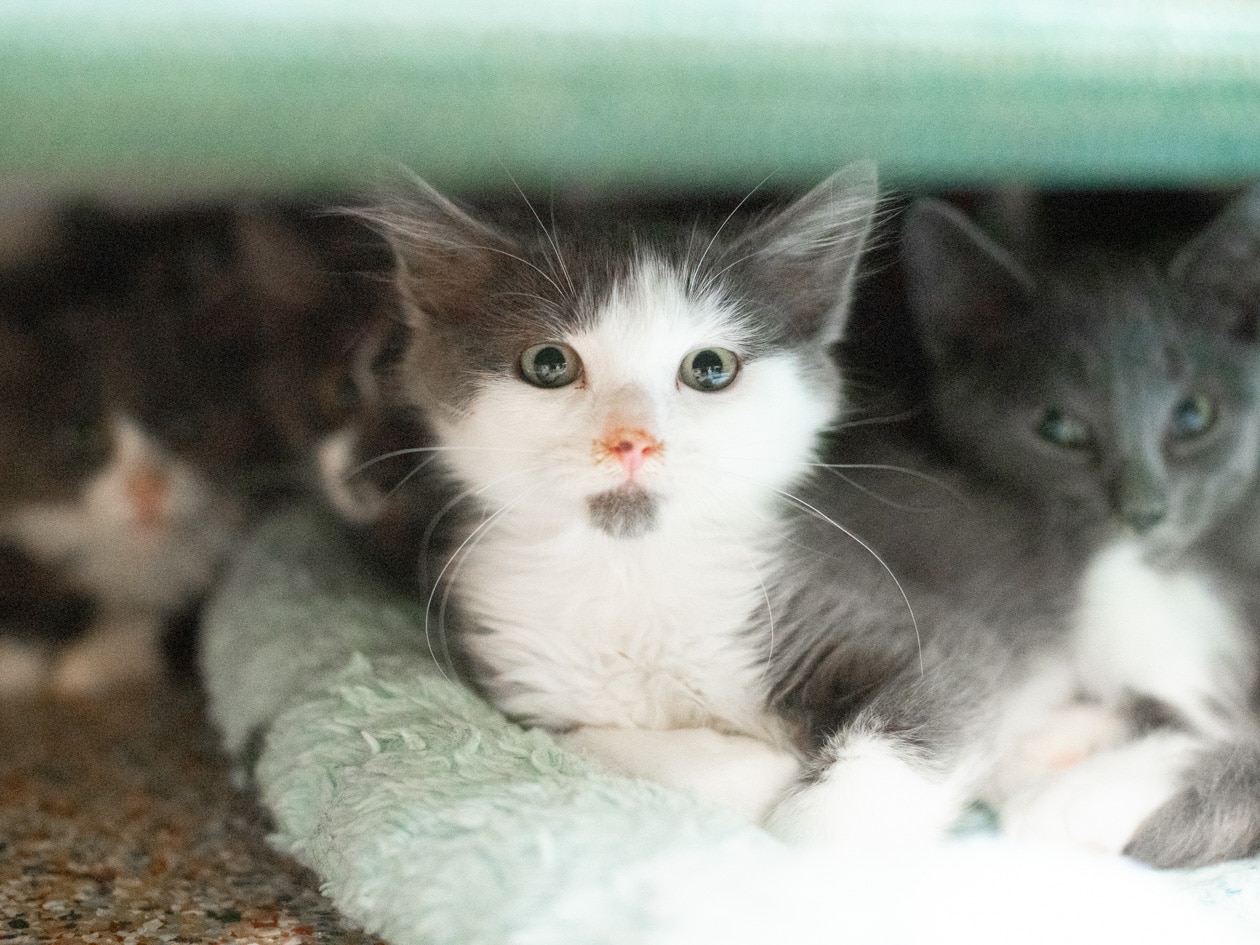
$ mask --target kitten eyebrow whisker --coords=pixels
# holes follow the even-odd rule
[[[504,170],[541,229],[552,249],[556,263],[569,289],[570,297],[576,299],[577,295],[575,287],[559,249],[555,235],[546,227],[534,206],[525,194],[513,175],[505,167]],[[556,267],[552,266],[553,275]]]
[[[701,269],[708,254],[715,244],[727,224],[735,217],[738,212],[774,174],[773,172],[764,178],[747,193],[726,216],[713,234],[697,262],[690,272],[686,283],[689,291],[695,287],[696,278],[700,275]],[[713,279],[705,278],[704,286],[710,285]]]
[[[845,231],[854,224],[861,222],[863,216],[857,216],[852,218],[835,221],[834,225],[837,227],[837,234],[829,237],[816,239],[805,245],[817,249],[839,245],[845,238],[841,233]],[[712,284],[729,270],[748,260],[764,253],[764,248],[759,248],[736,259],[705,279],[705,286]]]
[[[553,312],[557,310],[555,302],[535,293],[520,291],[503,291],[496,293],[495,298],[520,298],[539,303],[548,310]]]
[[[537,265],[518,255],[498,247],[484,245],[486,246],[469,246],[470,249],[495,252],[521,263],[532,269],[545,279],[563,297],[565,293],[560,285],[549,275]]]

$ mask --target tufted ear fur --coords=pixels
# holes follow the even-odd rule
[[[878,199],[878,183],[874,163],[859,162],[842,169],[795,202],[741,236],[723,256],[732,259],[748,256],[748,265],[762,285],[783,302],[789,321],[789,331],[796,338],[820,337],[826,341],[839,341],[852,294],[855,271],[871,226]]]
[[[486,298],[494,283],[501,279],[513,261],[519,262],[520,251],[513,239],[490,224],[478,220],[423,181],[416,180],[409,196],[392,200],[365,211],[363,216],[389,240],[396,257],[396,279],[412,325],[427,320],[457,324],[477,317],[478,303]]]
[[[1169,268],[1169,274],[1175,286],[1199,300],[1195,315],[1215,321],[1221,329],[1234,336],[1252,342],[1260,340],[1260,187],[1254,187],[1231,204],[1203,231],[1177,254]]]
[[[920,200],[909,209],[904,225],[902,249],[909,303],[921,341],[932,357],[940,360],[969,349],[994,347],[1002,343],[1028,304],[1035,283],[1012,256],[991,240],[954,208],[937,200]]]

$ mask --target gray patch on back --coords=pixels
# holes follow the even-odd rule
[[[632,488],[617,488],[588,497],[587,503],[591,522],[594,527],[613,537],[631,539],[642,537],[655,527],[657,516],[658,500],[644,490]]]

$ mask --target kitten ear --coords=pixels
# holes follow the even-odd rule
[[[1207,316],[1220,323],[1219,327],[1233,335],[1254,341],[1260,332],[1260,187],[1254,187],[1232,203],[1178,253],[1169,267],[1169,276],[1177,287],[1204,295],[1214,303],[1207,308]]]
[[[797,337],[820,337],[827,341],[840,340],[853,289],[854,276],[878,200],[878,180],[873,162],[857,162],[836,173],[792,204],[738,239],[728,256],[746,253],[765,284],[786,303],[792,333]]]
[[[944,358],[959,350],[996,346],[1004,340],[1018,313],[1026,306],[1035,283],[1010,254],[993,242],[956,209],[941,201],[926,199],[915,202],[906,214],[902,238],[902,252],[909,305],[920,340],[933,357]]]
[[[395,253],[397,285],[408,307],[410,320],[429,318],[455,323],[472,314],[475,301],[484,295],[482,288],[502,269],[505,260],[518,256],[520,251],[510,237],[465,211],[424,181],[415,180],[413,193],[362,212],[362,216],[385,236]]]

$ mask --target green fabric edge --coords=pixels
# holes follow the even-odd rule
[[[672,3],[666,0],[479,4],[277,0],[270,4],[200,0],[31,1],[0,3],[0,176],[29,188],[150,193],[164,189],[305,191],[369,186],[405,166],[450,189],[505,188],[509,172],[527,188],[726,189],[750,186],[771,173],[786,186],[817,178],[855,158],[873,158],[898,182],[1199,183],[1240,180],[1260,173],[1260,15],[1239,0],[1066,0],[1053,4],[1013,4],[997,0],[888,2]]]

